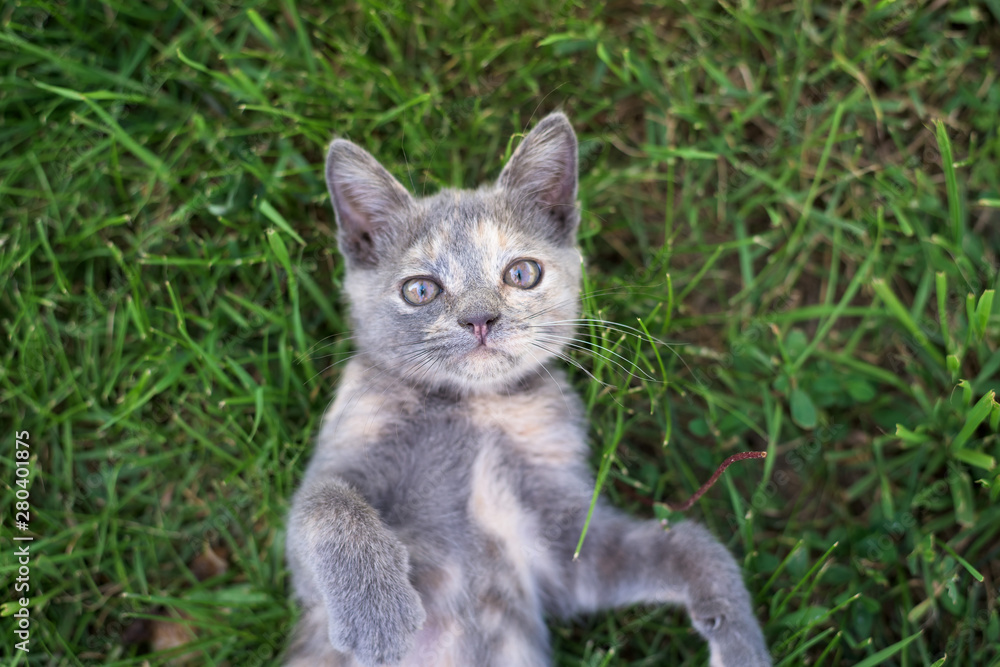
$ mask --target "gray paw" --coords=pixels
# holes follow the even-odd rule
[[[407,550],[395,537],[381,530],[372,530],[354,549],[329,553],[321,586],[328,614],[330,641],[336,650],[353,655],[364,666],[389,665],[398,664],[412,647],[415,634],[424,623],[426,615],[419,595],[408,579],[409,559]]]
[[[693,627],[706,638],[710,646],[712,667],[770,667],[772,663],[763,635],[757,622],[749,608],[743,609],[743,605],[731,605],[727,600],[706,600],[691,606],[690,613]]]
[[[329,632],[331,643],[339,650],[352,654],[361,664],[373,667],[377,665],[392,665],[400,662],[412,647],[414,635],[424,623],[425,613],[419,595],[404,577],[402,580],[374,582],[351,605],[346,605],[335,614],[331,613]]]

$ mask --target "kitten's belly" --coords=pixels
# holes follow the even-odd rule
[[[475,628],[476,636],[466,636],[462,621],[458,619],[439,621],[429,618],[422,629],[416,634],[414,647],[401,663],[399,667],[548,667],[548,639],[540,640],[537,636],[525,635],[517,622],[511,623],[500,636],[489,633],[480,634],[481,629]]]
[[[461,628],[455,623],[443,622],[429,617],[424,626],[416,635],[414,647],[402,662],[400,667],[467,667],[461,655]]]
[[[538,578],[552,575],[553,566],[547,543],[539,532],[536,513],[522,505],[512,473],[505,440],[483,433],[468,475],[468,493],[461,522],[453,526],[441,521],[434,529],[450,535],[457,548],[436,554],[427,546],[428,532],[410,533],[404,540],[411,552],[411,581],[421,596],[428,617],[424,627],[418,632],[413,649],[402,664],[407,667],[541,667],[548,664],[548,632],[543,620]]]

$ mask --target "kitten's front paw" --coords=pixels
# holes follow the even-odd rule
[[[710,667],[771,667],[772,661],[759,625],[749,609],[737,609],[726,600],[706,600],[692,606],[690,612],[692,623],[696,630],[706,638],[709,643],[711,654]]]
[[[401,544],[381,549],[371,560],[362,559],[351,566],[338,568],[339,587],[326,595],[329,618],[329,639],[337,650],[351,654],[363,665],[370,666],[398,664],[412,647],[415,633],[422,627],[426,616],[418,593],[407,579],[408,559]]]
[[[425,621],[425,613],[418,594],[409,583],[404,581],[405,586],[397,585],[382,586],[382,590],[370,590],[365,592],[371,597],[343,607],[336,618],[331,618],[329,630],[331,642],[339,650],[352,654],[358,662],[366,666],[391,665],[399,663],[412,647],[414,636]]]

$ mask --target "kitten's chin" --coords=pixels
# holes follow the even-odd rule
[[[461,354],[444,366],[440,381],[463,394],[474,395],[502,393],[523,382],[526,377],[541,372],[541,366],[544,360],[528,355],[518,357],[504,350],[489,346],[479,346]]]

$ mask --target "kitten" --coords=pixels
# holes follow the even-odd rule
[[[336,139],[329,149],[325,173],[339,228],[338,243],[346,262],[345,285],[358,353],[345,367],[336,398],[324,417],[315,453],[293,502],[288,524],[288,559],[303,615],[285,659],[289,666],[538,667],[552,663],[545,616],[567,617],[610,607],[649,603],[683,604],[711,649],[711,665],[754,667],[772,664],[736,562],[704,528],[688,521],[664,530],[657,521],[638,521],[605,504],[598,504],[578,560],[572,559],[593,492],[582,406],[554,362],[569,340],[580,312],[581,257],[576,245],[577,140],[566,116],[556,112],[542,120],[518,147],[495,184],[472,191],[446,189],[431,197],[416,199],[368,153],[349,141]]]

